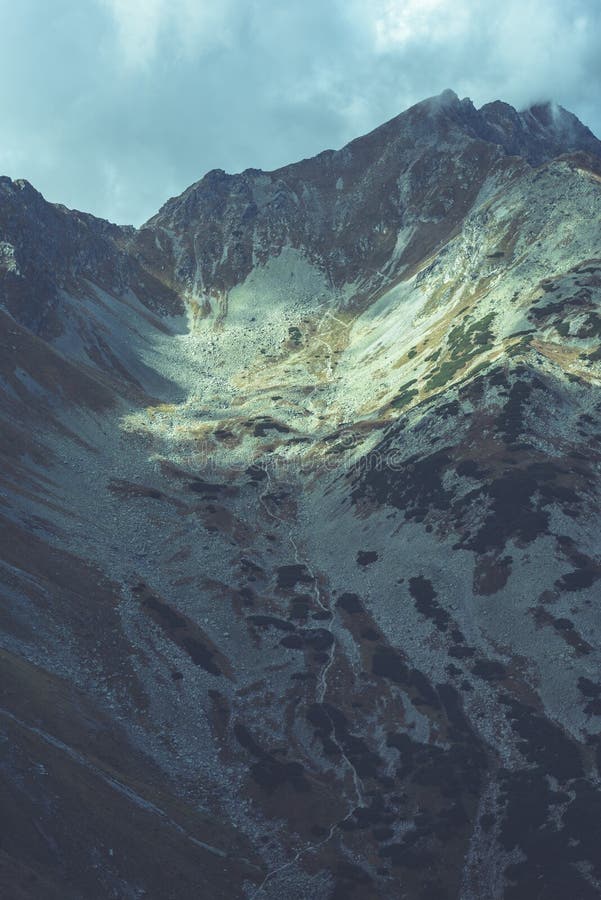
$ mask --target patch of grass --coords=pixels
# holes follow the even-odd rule
[[[475,345],[482,346],[492,345],[494,334],[489,328],[494,318],[494,313],[489,313],[488,315],[468,325],[467,319],[462,322],[451,330],[448,339],[448,345],[451,349],[451,358],[456,359],[471,352]]]
[[[411,386],[416,383],[416,379],[412,379],[401,387],[399,392],[393,400],[391,401],[390,406],[396,409],[403,409],[410,403],[413,398],[418,395],[419,391]]]
[[[517,356],[531,349],[532,345],[533,335],[529,334],[526,334],[513,344],[505,349],[507,357],[512,358]]]
[[[167,414],[174,413],[179,407],[175,404],[166,403],[162,403],[155,406],[151,406],[146,408],[147,413],[151,416],[158,414]]]
[[[447,340],[447,346],[450,351],[449,358],[444,361],[432,375],[426,385],[431,389],[443,387],[463,368],[476,356],[493,348],[494,335],[490,327],[494,318],[494,313],[489,313],[481,319],[471,323],[465,320],[452,329]]]
[[[431,377],[427,380],[427,388],[434,389],[440,387],[444,387],[454,376],[459,370],[463,368],[469,358],[466,357],[455,360],[451,360],[443,363]]]

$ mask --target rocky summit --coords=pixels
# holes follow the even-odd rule
[[[210,172],[138,229],[118,226],[46,201],[28,182],[0,178],[0,576],[0,895],[18,900],[274,900],[593,900],[601,895],[601,143],[569,112],[548,102],[520,112],[499,101],[480,108],[446,90],[338,150],[273,171]]]

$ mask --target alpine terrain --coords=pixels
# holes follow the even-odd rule
[[[601,891],[601,143],[569,112],[548,102],[520,112],[500,101],[480,108],[446,90],[344,147],[275,171],[209,172],[140,228],[121,227],[47,201],[27,182],[0,178],[0,551],[0,895],[14,900],[274,900],[594,900]]]

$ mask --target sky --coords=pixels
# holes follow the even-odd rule
[[[567,107],[601,137],[601,0],[50,0],[0,0],[0,174],[29,180],[48,199],[124,224],[141,224],[165,202],[215,167],[234,173],[249,167],[272,169],[330,148],[337,148],[391,118],[415,102],[450,88],[479,105],[500,98],[519,108],[547,99]]]

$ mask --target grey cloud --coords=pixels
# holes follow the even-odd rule
[[[574,112],[599,135],[601,128],[598,89],[601,79],[601,8],[597,0],[507,0],[504,4],[474,0],[345,0],[227,0],[219,5],[202,0],[57,0],[21,0],[19,5],[0,0],[0,108],[2,112],[1,173],[28,179],[50,199],[122,222],[142,223],[168,198],[215,166],[234,172],[247,167],[271,168],[343,143],[388,119],[412,103],[450,87],[480,104],[499,97],[521,107],[540,99],[553,99]]]

